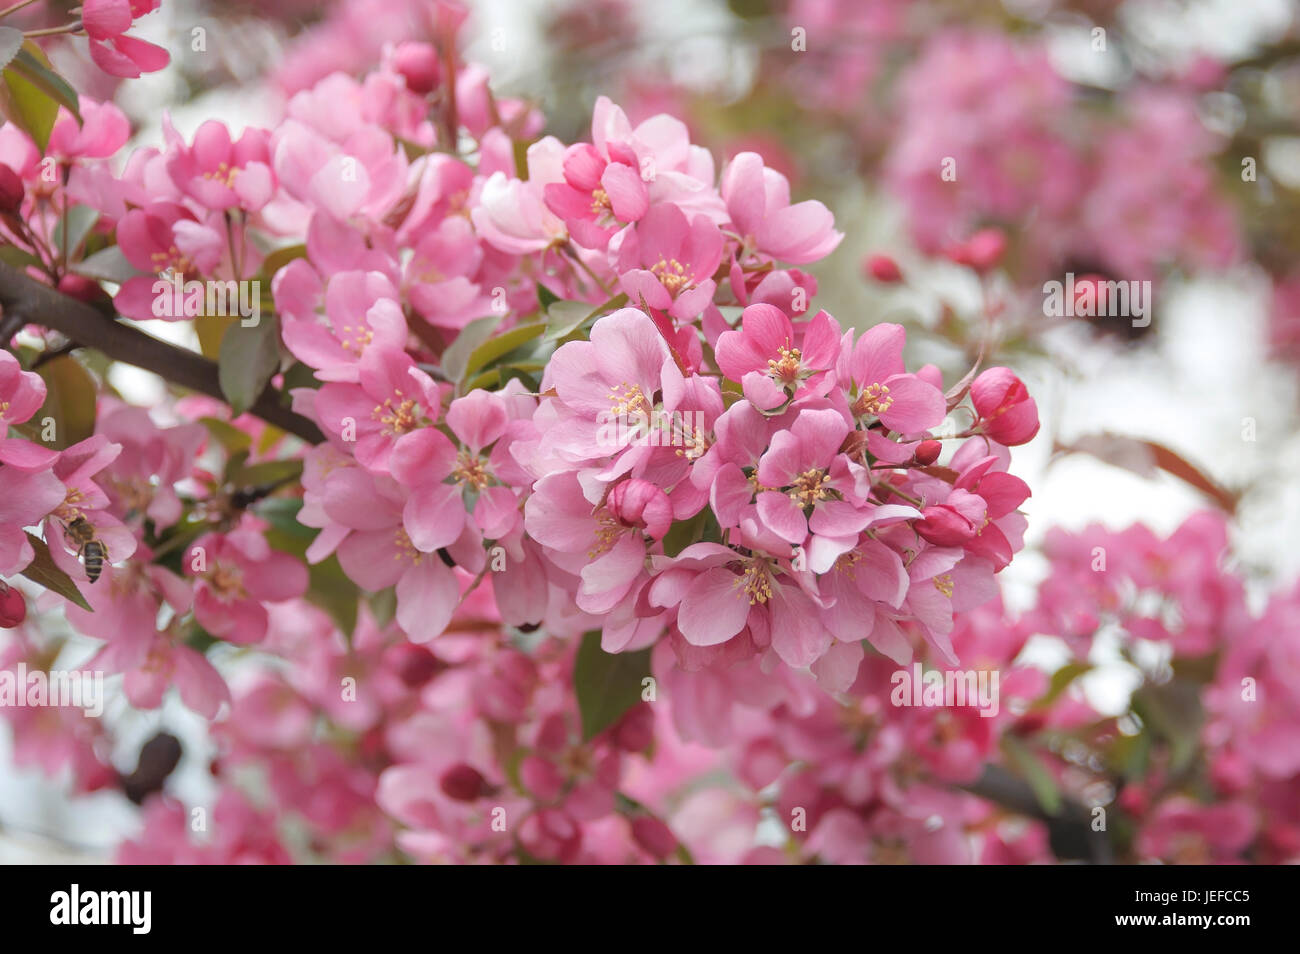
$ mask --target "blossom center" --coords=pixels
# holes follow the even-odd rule
[[[208,583],[219,599],[226,601],[248,597],[242,582],[242,573],[239,568],[219,564],[214,566],[208,577]]]
[[[363,325],[359,326],[343,325],[341,329],[340,341],[342,349],[348,352],[354,352],[359,356],[372,341],[374,336],[373,331],[368,327]]]
[[[936,589],[947,598],[951,598],[954,591],[954,583],[950,574],[945,574],[934,577],[933,582]]]
[[[816,469],[810,469],[796,477],[789,492],[790,499],[806,507],[826,498],[829,489],[823,486],[826,476],[824,471]]]
[[[480,457],[462,449],[458,457],[458,464],[453,475],[458,482],[471,484],[476,490],[481,490],[489,484],[491,478],[486,464]]]
[[[630,385],[624,382],[610,389],[609,396],[611,403],[611,413],[615,415],[627,415],[635,413],[650,414],[650,405],[639,385]]]
[[[888,396],[889,388],[885,385],[873,382],[862,389],[853,407],[856,416],[863,416],[868,414],[879,415],[888,409],[893,404],[893,398]]]
[[[801,366],[801,353],[799,349],[780,347],[778,351],[779,358],[768,360],[769,376],[784,382],[792,382],[798,378]]]
[[[372,415],[380,423],[385,434],[396,437],[413,430],[418,424],[416,409],[416,402],[412,399],[404,398],[401,391],[396,390],[393,397],[387,398],[373,409]],[[395,403],[394,398],[398,399]]]
[[[744,562],[744,571],[736,580],[734,585],[741,590],[751,606],[756,603],[765,604],[772,595],[771,582],[768,569],[765,562],[751,559]]]
[[[229,188],[233,187],[234,180],[241,170],[237,167],[233,167],[223,161],[218,166],[216,170],[203,173],[203,178],[217,182]]]
[[[166,251],[156,251],[150,254],[150,260],[156,272],[160,274],[171,272],[182,276],[195,270],[193,263],[184,255],[180,251],[175,245],[171,245]]]
[[[415,547],[405,529],[399,526],[394,533],[394,560],[406,560],[415,565],[419,565],[425,555]]]
[[[670,294],[675,296],[683,289],[691,285],[693,277],[686,273],[685,265],[675,259],[667,260],[661,258],[658,263],[651,267],[651,271]]]

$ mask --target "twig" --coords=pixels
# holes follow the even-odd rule
[[[197,354],[153,337],[124,323],[109,318],[92,306],[64,295],[52,288],[34,280],[15,267],[0,262],[0,304],[5,310],[5,319],[35,324],[57,331],[87,347],[94,348],[112,359],[150,371],[177,385],[226,402],[219,381],[217,364]],[[313,422],[281,405],[279,393],[269,386],[249,410],[253,415],[312,444],[323,443],[324,436]]]

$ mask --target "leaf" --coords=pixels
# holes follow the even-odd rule
[[[273,278],[278,271],[286,265],[296,259],[306,257],[307,251],[305,244],[300,243],[279,248],[269,253],[264,260],[261,267],[261,273],[269,278]]]
[[[273,314],[263,316],[256,326],[233,325],[222,340],[218,362],[219,381],[222,393],[227,399],[236,417],[254,405],[279,367],[280,361],[278,318]]]
[[[71,266],[71,270],[83,276],[122,284],[132,278],[145,274],[137,269],[127,259],[118,246],[114,245],[99,251]]]
[[[22,571],[22,575],[88,611],[94,612],[71,578],[55,564],[45,541],[30,532],[26,532],[27,539],[35,552],[35,557],[26,569]]]
[[[464,378],[469,358],[473,351],[489,339],[492,333],[501,322],[502,316],[494,315],[474,320],[465,326],[442,354],[441,363],[443,373],[450,381],[459,382]]]
[[[295,479],[303,473],[303,460],[272,460],[241,467],[234,473],[232,480],[236,485],[248,487],[277,484]]]
[[[1050,707],[1065,691],[1075,680],[1092,670],[1092,665],[1084,662],[1073,662],[1063,666],[1052,674],[1048,689],[1043,696],[1034,702],[1032,708],[1037,709],[1045,709]]]
[[[1002,748],[1010,761],[1032,790],[1039,804],[1047,815],[1054,816],[1059,813],[1062,802],[1061,793],[1049,771],[1036,754],[1021,740],[1017,736],[1007,735],[1002,739]]]
[[[54,439],[48,442],[57,449],[67,448],[91,436],[95,427],[97,391],[96,383],[87,370],[73,357],[64,354],[43,364],[36,370],[46,384],[47,393],[45,402],[32,419],[39,422],[48,417],[55,421]]]
[[[562,299],[539,281],[536,285],[536,290],[540,306],[542,310],[549,310],[550,307]]]
[[[581,326],[591,314],[590,308],[586,303],[569,301],[557,301],[546,309],[546,331],[545,340],[552,341],[563,338]]]
[[[6,68],[18,53],[24,41],[23,31],[10,27],[0,26],[0,69]]]
[[[55,249],[64,249],[64,233],[67,232],[66,247],[70,253],[75,251],[80,247],[91,230],[99,220],[101,214],[98,210],[82,205],[75,205],[68,209],[55,227],[52,241]]]
[[[39,258],[32,253],[12,245],[6,245],[0,248],[0,260],[9,265],[17,267],[24,267],[35,266],[40,267],[41,263]]]
[[[248,433],[221,419],[209,417],[202,417],[200,421],[230,455],[242,451],[247,452],[251,447],[252,438]]]
[[[500,358],[531,340],[540,336],[545,330],[546,326],[540,322],[516,327],[498,336],[493,337],[472,351],[467,361],[465,373],[471,374]]]
[[[588,741],[618,721],[641,698],[642,680],[650,674],[650,650],[615,654],[606,653],[601,647],[601,635],[598,630],[585,633],[575,659],[573,679],[582,722],[584,741]]]
[[[3,71],[7,115],[30,135],[42,153],[47,149],[49,138],[58,115],[60,105],[67,107],[80,124],[81,120],[76,94],[66,82],[49,68],[38,46],[28,40]]]
[[[200,315],[193,318],[193,326],[199,341],[201,353],[210,360],[215,360],[219,358],[221,344],[229,327],[237,320],[226,316],[214,316]]]

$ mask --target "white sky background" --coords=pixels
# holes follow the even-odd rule
[[[1015,450],[1013,470],[1034,488],[1027,505],[1030,548],[1055,524],[1075,529],[1097,520],[1116,530],[1139,520],[1166,534],[1193,511],[1209,505],[1200,494],[1170,476],[1148,480],[1079,455],[1048,465],[1052,437],[1065,441],[1100,430],[1159,440],[1229,487],[1251,486],[1233,530],[1240,565],[1258,580],[1260,591],[1300,577],[1300,482],[1293,477],[1300,469],[1300,371],[1266,362],[1267,281],[1246,268],[1224,278],[1163,287],[1158,292],[1158,327],[1142,348],[1125,350],[1090,336],[1083,327],[1061,327],[1046,338],[1061,364],[1017,365],[1040,409],[1044,428],[1032,444]],[[828,291],[833,284],[854,289],[843,301],[824,295],[817,299],[846,323],[870,324],[901,308],[926,313],[940,295],[956,303],[973,301],[974,283],[961,268],[919,264],[904,248],[897,209],[858,188],[829,202],[847,239],[831,260],[815,267]],[[37,772],[13,770],[8,724],[0,719],[0,824],[0,862],[107,859],[107,848],[136,827],[136,812],[115,791],[70,802]],[[1137,12],[1133,22],[1147,25],[1153,43],[1175,49],[1196,46],[1229,56],[1248,51],[1257,37],[1279,33],[1296,8],[1286,0],[1207,0],[1185,4],[1153,1]],[[680,40],[685,23],[694,37],[679,59],[680,81],[717,85],[720,68],[732,71],[730,82],[742,86],[752,65],[725,40],[726,14],[718,6],[685,0],[654,2],[642,24],[652,39]],[[214,788],[208,775],[205,725],[170,696],[162,711],[132,714],[119,696],[104,716],[123,726],[119,768],[129,771],[140,744],[162,726],[181,737],[186,755],[168,788],[190,805],[209,804]],[[536,48],[537,30],[520,8],[542,9],[542,1],[491,0],[478,5],[468,57],[488,64],[496,81],[507,85],[524,77],[538,60],[512,47]],[[221,90],[171,112],[175,124],[187,137],[207,118],[221,118],[234,127],[273,124],[276,105],[252,90]],[[892,249],[924,274],[921,291],[866,288],[854,280],[862,253]],[[1108,665],[1085,685],[1094,704],[1110,709],[1125,698],[1134,677],[1103,648]],[[1041,557],[1026,550],[1002,576],[1009,604],[1021,606],[1046,568]],[[166,71],[126,85],[128,110],[171,99],[177,80]],[[112,380],[125,394],[145,405],[157,399],[162,385],[149,373],[119,366]],[[181,2],[152,17],[142,22],[141,35],[157,41],[192,22]],[[192,344],[191,330],[180,324],[149,322],[150,333]],[[507,27],[512,49],[494,53],[488,40],[495,26]],[[71,846],[21,834],[23,828],[60,834]],[[1242,419],[1256,420],[1257,442],[1242,441]],[[140,130],[139,144],[158,143],[157,123]],[[1056,663],[1051,645],[1035,646],[1035,661]],[[1081,77],[1090,64],[1066,62],[1062,70]],[[76,662],[88,657],[96,644],[84,639]],[[121,681],[108,679],[110,700]],[[1020,9],[1036,0],[1016,0]]]

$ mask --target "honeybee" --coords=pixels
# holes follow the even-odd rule
[[[101,575],[104,563],[107,557],[106,548],[102,541],[96,538],[94,526],[83,516],[79,516],[63,526],[67,537],[78,546],[78,556],[82,558],[89,582],[93,584]]]

